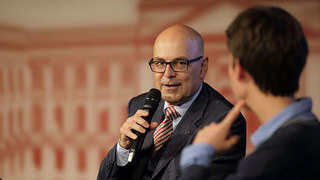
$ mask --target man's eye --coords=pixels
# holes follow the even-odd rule
[[[179,65],[181,65],[182,66],[187,64],[186,61],[178,61],[174,62],[174,64]]]
[[[153,64],[154,66],[158,66],[161,67],[165,65],[165,62],[159,61],[154,61]]]
[[[166,63],[159,61],[155,61],[157,62],[153,62],[158,66],[160,66],[165,64]]]

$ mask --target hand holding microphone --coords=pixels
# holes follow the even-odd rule
[[[140,150],[145,137],[146,129],[151,128],[149,129],[154,129],[157,125],[157,123],[153,123],[149,124],[152,118],[154,113],[158,106],[159,102],[161,98],[161,93],[159,90],[155,89],[151,89],[147,95],[142,110],[138,110],[135,114],[127,119],[127,120],[120,129],[121,136],[120,139],[120,146],[126,149],[130,149],[128,161],[131,163],[136,153],[138,153]]]
[[[125,149],[129,149],[133,140],[137,139],[139,137],[134,133],[131,131],[134,130],[141,133],[145,133],[147,128],[150,126],[148,122],[144,120],[142,116],[147,116],[148,114],[148,112],[144,110],[138,110],[135,114],[127,119],[127,120],[120,129],[120,135],[121,133],[120,142],[120,146],[124,148]]]

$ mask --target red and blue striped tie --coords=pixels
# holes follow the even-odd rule
[[[179,113],[173,108],[175,107],[169,107],[167,108],[166,109],[166,113],[165,118],[156,129],[153,136],[154,138],[154,142],[155,146],[154,153],[156,153],[168,139],[169,139],[173,132],[173,123],[172,125],[173,120],[179,116]]]

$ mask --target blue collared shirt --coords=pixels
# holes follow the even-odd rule
[[[274,132],[290,119],[294,117],[303,119],[304,120],[310,119],[314,117],[313,113],[312,112],[312,100],[309,98],[302,98],[304,99],[299,99],[295,102],[289,106],[284,109],[274,117],[264,124],[260,126],[250,138],[251,142],[257,147],[260,145],[272,136]]]
[[[173,120],[173,130],[175,130],[177,126],[191,105],[197,97],[199,94],[202,88],[202,83],[200,87],[197,91],[189,100],[180,106],[174,106],[174,107],[179,114],[180,116]],[[125,166],[128,162],[129,150],[125,149],[120,146],[119,142],[118,140],[117,147],[117,165],[120,166]],[[166,108],[170,106],[165,100],[164,107],[164,108],[163,112],[165,113]]]
[[[315,117],[312,111],[312,100],[309,98],[303,98],[297,100],[292,104],[284,109],[274,117],[267,122],[263,125],[251,136],[251,140],[256,147],[260,145],[272,136],[274,132],[278,129],[286,122],[291,118],[295,117],[300,118],[303,120],[307,120]],[[203,166],[208,167],[210,162],[210,157],[215,153],[214,149],[211,145],[205,143],[190,145],[183,150],[180,162],[181,170],[191,165],[199,165]]]

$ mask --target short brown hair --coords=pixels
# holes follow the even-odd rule
[[[254,6],[239,14],[226,31],[228,42],[228,47],[234,57],[239,59],[241,65],[253,78],[258,87],[265,93],[270,93],[276,96],[284,96],[293,95],[299,88],[299,79],[301,72],[304,67],[308,53],[308,45],[301,26],[295,18],[283,9],[278,7],[258,6]]]

